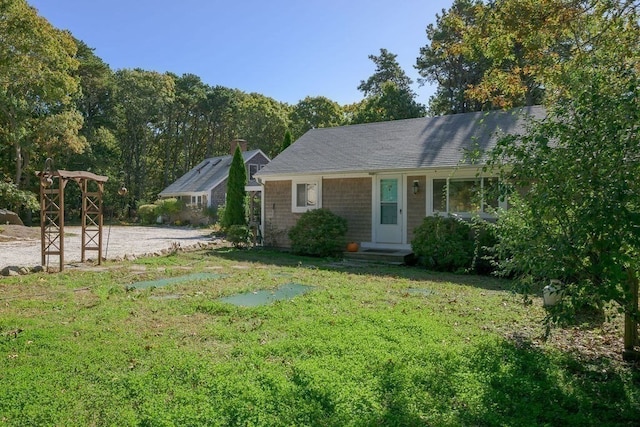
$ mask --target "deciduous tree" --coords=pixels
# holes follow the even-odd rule
[[[174,81],[170,75],[138,69],[123,69],[115,72],[116,90],[114,95],[115,109],[116,135],[120,144],[122,155],[121,160],[125,174],[125,182],[133,202],[155,199],[157,193],[162,190],[160,181],[150,182],[148,178],[148,174],[154,166],[158,165],[157,156],[152,156],[155,150],[164,127],[164,113],[167,107],[173,100],[175,92]]]
[[[13,181],[19,189],[25,187],[24,172],[28,170],[31,158],[47,148],[40,144],[49,143],[49,137],[63,137],[70,150],[81,151],[87,142],[78,136],[82,118],[75,112],[72,100],[78,89],[78,80],[74,73],[79,64],[75,58],[76,46],[72,37],[67,33],[54,28],[23,0],[0,1],[0,91],[0,156],[7,161],[2,163],[6,173],[14,175]],[[14,164],[12,170],[7,167],[10,163]]]
[[[343,125],[344,119],[344,114],[342,109],[339,104],[325,97],[319,96],[317,97],[306,97],[293,106],[290,117],[292,132],[292,136],[297,139],[310,129]]]
[[[413,93],[404,89],[398,88],[394,82],[389,81],[382,84],[381,89],[379,94],[370,96],[364,99],[358,106],[352,118],[351,124],[366,123],[422,117],[426,114],[424,106],[416,101]]]
[[[629,353],[637,344],[638,311],[637,286],[640,268],[640,186],[637,178],[640,174],[640,29],[637,1],[591,0],[571,3],[581,9],[572,19],[547,28],[546,23],[562,12],[557,9],[558,2],[541,2],[537,27],[531,27],[540,43],[544,41],[555,47],[558,34],[573,34],[570,54],[558,59],[547,69],[531,75],[546,88],[548,113],[547,119],[532,123],[527,133],[520,137],[509,136],[503,139],[493,153],[491,165],[510,165],[502,169],[504,181],[524,190],[522,197],[512,197],[513,207],[501,217],[498,227],[499,245],[503,271],[517,277],[525,286],[558,278],[563,282],[564,296],[561,304],[552,311],[550,320],[566,319],[585,304],[600,307],[611,302],[626,314],[628,332],[624,347]],[[515,20],[519,9],[507,8],[513,14],[502,18]],[[540,65],[548,60],[540,58]]]

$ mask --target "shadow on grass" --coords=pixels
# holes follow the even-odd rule
[[[294,375],[292,392],[295,396],[286,396],[292,410],[291,420],[309,422],[309,412],[297,413],[297,408],[313,409],[313,419],[322,420],[329,425],[342,425],[346,422],[350,425],[416,426],[423,425],[529,426],[548,425],[579,426],[605,425],[610,426],[636,426],[640,416],[640,376],[638,371],[616,369],[607,365],[586,365],[568,356],[552,358],[522,342],[505,341],[477,346],[469,354],[454,358],[441,354],[431,356],[430,365],[421,367],[417,361],[381,361],[372,373],[376,387],[372,390],[375,410],[352,418],[338,409],[346,405],[339,400],[339,391],[333,386]]]
[[[613,365],[607,360],[587,362],[580,361],[567,354],[551,357],[525,340],[503,340],[495,344],[487,344],[477,347],[466,361],[468,371],[472,376],[469,382],[473,393],[478,396],[477,411],[460,411],[460,419],[465,425],[574,425],[578,426],[597,425],[636,425],[640,417],[640,372],[628,366]]]
[[[454,283],[496,291],[513,290],[509,281],[489,276],[469,275],[429,271],[420,267],[401,265],[388,265],[380,263],[347,262],[340,260],[295,255],[288,252],[258,248],[252,249],[219,248],[206,252],[210,255],[237,262],[252,262],[270,265],[287,267],[298,266],[304,268],[314,268],[332,271],[340,271],[358,275],[387,276],[397,277],[409,280]]]
[[[242,420],[260,414],[258,418],[276,420],[277,425],[325,426],[330,425],[369,426],[591,426],[636,426],[640,415],[640,376],[638,371],[604,364],[585,364],[567,356],[550,356],[522,341],[499,340],[472,347],[467,354],[454,353],[445,349],[427,349],[418,357],[399,351],[393,360],[381,355],[369,359],[369,369],[345,378],[329,374],[321,361],[308,360],[289,360],[292,370],[285,383],[275,387],[269,382],[260,385],[259,399],[253,401],[246,413],[234,413],[237,419]],[[233,404],[227,409],[237,411],[243,405]],[[239,395],[240,401],[251,397]],[[220,390],[221,397],[228,391]]]

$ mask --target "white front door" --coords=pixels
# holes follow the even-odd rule
[[[402,175],[377,176],[377,198],[377,211],[375,217],[376,231],[375,229],[375,243],[402,244],[403,215],[403,187]]]

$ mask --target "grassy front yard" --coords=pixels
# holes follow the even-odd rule
[[[0,281],[0,425],[131,425],[310,426],[607,425],[636,425],[640,417],[640,372],[630,366],[592,351],[605,334],[591,329],[593,343],[574,341],[569,352],[555,341],[542,341],[544,312],[538,301],[524,306],[521,297],[508,292],[509,283],[489,278],[435,274],[407,267],[356,266],[268,252],[226,250],[195,252],[118,264],[107,263],[103,271],[68,270],[61,274],[21,276]],[[291,282],[315,287],[311,292],[293,299],[257,307],[238,307],[218,301],[219,297],[277,287]],[[166,286],[134,289],[137,282],[209,272],[189,281],[175,281]]]

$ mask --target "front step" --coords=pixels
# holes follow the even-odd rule
[[[414,258],[414,254],[409,250],[387,249],[361,248],[356,252],[344,252],[344,258],[346,259],[370,262],[376,262],[396,265],[411,264]]]

